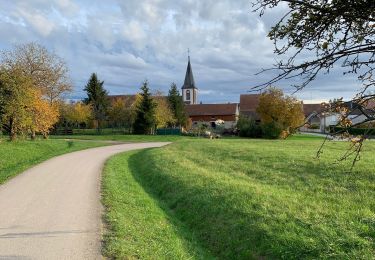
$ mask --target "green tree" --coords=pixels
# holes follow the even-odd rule
[[[135,134],[152,134],[156,123],[155,113],[156,111],[156,105],[150,93],[147,80],[142,85],[141,89],[142,91],[140,95],[141,99],[136,108],[136,118],[135,120],[133,129]]]
[[[182,97],[179,92],[175,83],[172,83],[168,94],[168,100],[174,116],[175,117],[177,126],[182,127],[182,126],[186,126],[187,122],[187,117],[185,109],[185,105],[184,105]]]
[[[106,118],[108,106],[109,106],[108,93],[103,86],[105,82],[99,80],[96,73],[92,73],[90,78],[84,89],[86,92],[88,97],[85,99],[85,103],[91,105],[93,110],[93,116],[97,126],[97,130],[100,131],[103,122]]]
[[[2,127],[9,135],[10,140],[15,140],[18,134],[26,132],[28,128],[32,123],[32,115],[29,109],[33,107],[34,95],[32,80],[29,76],[25,76],[21,68],[17,67],[6,68],[2,67],[0,70],[0,120]]]

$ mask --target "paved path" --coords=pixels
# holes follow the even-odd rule
[[[102,228],[101,221],[100,186],[100,179],[101,171],[106,160],[114,154],[129,150],[163,146],[169,143],[140,143],[138,144],[125,144],[89,149],[59,156],[44,162],[28,170],[4,184],[0,186],[0,259],[101,259],[100,248]]]

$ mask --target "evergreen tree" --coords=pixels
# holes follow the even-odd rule
[[[182,97],[179,92],[175,83],[172,83],[169,91],[168,98],[172,111],[176,120],[176,124],[181,127],[181,126],[185,126],[187,121],[187,116],[185,110],[185,105],[184,105]]]
[[[96,73],[93,73],[84,89],[87,93],[88,98],[84,100],[86,104],[90,104],[92,106],[94,119],[97,121],[97,127],[98,131],[100,131],[101,125],[104,120],[105,120],[109,103],[108,96],[108,92],[103,88],[104,81],[100,81],[97,76]]]
[[[136,108],[136,118],[134,124],[134,133],[137,134],[152,134],[154,128],[156,123],[155,114],[156,105],[151,96],[150,91],[149,93],[148,83],[146,80],[141,87],[142,93],[139,95],[141,95],[141,99],[139,103]]]

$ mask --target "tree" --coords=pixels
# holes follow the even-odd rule
[[[53,127],[58,121],[59,117],[59,112],[58,107],[56,103],[50,103],[42,98],[40,91],[37,90],[33,92],[33,97],[31,105],[29,109],[31,116],[31,123],[29,127],[31,134],[31,139],[35,139],[37,133],[41,133],[45,139],[47,138],[50,131]]]
[[[153,96],[153,99],[156,105],[155,117],[156,121],[156,126],[157,128],[161,128],[173,125],[175,125],[176,121],[170,104],[167,99],[163,94],[161,91],[157,91]]]
[[[287,3],[289,8],[283,17],[271,29],[268,35],[274,42],[276,55],[283,55],[292,53],[286,61],[280,61],[274,68],[282,70],[279,75],[263,85],[271,85],[277,81],[295,77],[303,77],[303,82],[295,87],[300,90],[317,77],[318,73],[330,71],[335,64],[345,68],[347,73],[359,73],[359,79],[366,82],[364,91],[371,85],[375,85],[372,77],[375,61],[375,2],[371,0],[334,1],[328,0],[258,0],[253,4],[262,16],[266,8],[272,8],[282,3]],[[306,52],[314,54],[311,59],[306,60]]]
[[[141,89],[142,91],[140,95],[140,101],[137,105],[136,110],[136,116],[133,129],[134,129],[134,133],[139,134],[152,134],[156,123],[155,113],[156,105],[150,94],[147,81],[145,81],[142,86]]]
[[[129,129],[130,129],[134,122],[134,114],[133,103],[132,105],[131,100],[132,99],[124,97],[126,98],[117,98],[114,100],[109,108],[108,113],[108,118],[112,126],[119,127],[125,127]]]
[[[97,127],[98,131],[100,131],[102,122],[105,120],[107,114],[107,110],[109,105],[108,95],[107,91],[103,88],[104,81],[100,81],[97,76],[96,73],[92,73],[92,74],[89,80],[84,89],[87,93],[87,97],[88,96],[85,100],[85,104],[89,104],[92,106],[93,112],[93,116],[97,123]]]
[[[263,131],[271,131],[277,132],[279,128],[283,132],[284,137],[288,136],[289,134],[294,133],[296,129],[302,125],[304,121],[304,116],[302,103],[295,98],[290,96],[286,96],[281,90],[274,88],[270,88],[260,95],[259,104],[256,111],[259,115],[261,119],[262,128],[266,130]],[[269,137],[277,137],[278,135],[270,132]],[[267,132],[262,134],[267,135]]]
[[[69,103],[61,102],[59,105],[59,109],[61,117],[60,118],[60,122],[61,122],[66,125],[65,126],[69,125],[73,127],[78,127],[78,128],[82,125],[87,125],[92,117],[92,109],[91,105],[87,104],[85,104],[82,102]]]
[[[177,126],[181,127],[182,126],[186,126],[187,122],[187,117],[185,109],[185,105],[184,105],[182,97],[179,92],[175,83],[172,83],[168,94],[168,100],[174,116],[175,117]]]
[[[24,132],[31,123],[32,119],[29,109],[32,107],[33,98],[34,98],[32,89],[33,89],[32,79],[24,75],[21,68],[16,67],[8,68],[1,67],[0,72],[0,120],[3,128],[9,133],[9,137],[11,141],[15,140],[18,134]]]
[[[25,76],[30,76],[35,87],[39,88],[43,96],[48,100],[50,104],[61,98],[63,94],[71,91],[72,89],[71,83],[68,74],[68,70],[64,61],[54,53],[49,51],[44,47],[36,43],[27,43],[29,44],[16,45],[13,50],[2,52],[1,62],[2,66],[9,68],[13,68],[15,67],[20,68]]]
[[[290,7],[285,14],[271,29],[268,35],[274,42],[276,54],[288,57],[286,61],[280,61],[272,68],[281,71],[278,75],[269,81],[256,88],[261,88],[272,85],[279,80],[294,78],[302,78],[302,83],[295,85],[297,90],[304,88],[321,73],[329,73],[337,64],[344,69],[344,74],[355,74],[363,84],[363,88],[356,96],[353,101],[366,119],[358,124],[374,121],[375,108],[367,106],[375,96],[371,90],[375,85],[375,81],[373,77],[375,60],[375,0],[354,0],[350,1],[336,0],[254,0],[253,6],[262,16],[267,8],[273,8],[284,2]],[[367,138],[365,134],[359,137],[351,138],[351,149],[340,159],[344,160],[354,154],[353,167],[356,161],[360,158],[359,154],[361,150],[363,141]],[[342,102],[335,105],[336,109],[345,110],[346,104]],[[342,116],[340,124],[347,124],[349,119],[347,114]],[[306,59],[306,53],[313,53],[310,59]],[[318,153],[318,157],[322,150],[324,143]],[[355,124],[350,124],[350,128],[355,127]],[[345,105],[341,109],[339,105]],[[333,133],[342,134],[343,132]]]

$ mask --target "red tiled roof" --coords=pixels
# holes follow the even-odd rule
[[[320,113],[322,109],[322,108],[321,104],[303,104],[303,110],[306,117],[310,115],[314,112]]]
[[[258,107],[259,102],[260,94],[244,94],[240,95],[240,111],[245,114],[251,112],[256,112],[256,108]]]
[[[223,115],[236,115],[238,104],[236,103],[232,103],[230,104],[201,104],[187,105],[185,106],[187,114],[190,116],[213,116],[218,115],[216,116]]]

